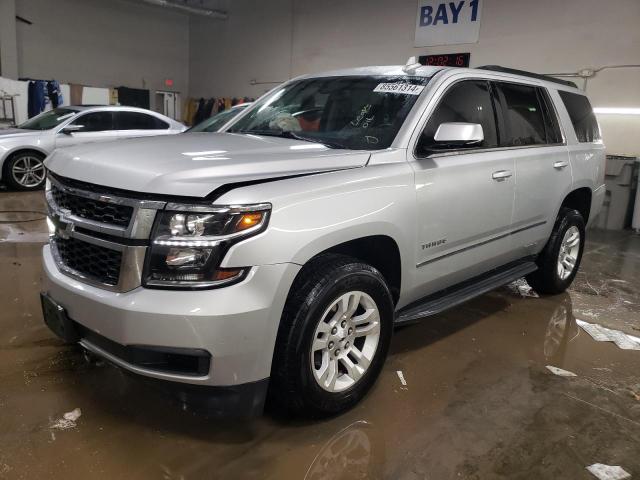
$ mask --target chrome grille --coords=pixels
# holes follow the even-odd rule
[[[92,199],[71,194],[56,185],[52,185],[51,192],[54,201],[59,208],[66,210],[73,214],[85,219],[117,226],[127,228],[131,220],[134,210],[132,206],[115,204]]]
[[[147,244],[157,210],[164,208],[166,202],[122,196],[127,192],[109,188],[68,179],[49,174],[49,187],[46,193],[50,223],[55,227],[50,243],[52,254],[59,270],[63,273],[86,283],[113,291],[128,291],[140,285]]]

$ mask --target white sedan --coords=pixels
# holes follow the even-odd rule
[[[41,187],[45,180],[45,169],[43,163],[45,157],[55,149],[82,143],[114,140],[123,138],[175,134],[182,132],[187,128],[178,122],[158,113],[134,107],[112,106],[64,106],[42,113],[15,128],[0,130],[0,180],[14,188],[22,190],[33,190]]]

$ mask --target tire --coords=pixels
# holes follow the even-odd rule
[[[6,162],[3,177],[7,185],[14,189],[27,191],[40,189],[44,186],[46,178],[46,171],[43,163],[44,159],[43,155],[39,153],[29,151],[14,153]]]
[[[547,294],[557,294],[565,291],[572,283],[578,271],[583,253],[585,238],[585,222],[578,210],[562,207],[555,222],[552,233],[545,247],[537,259],[538,270],[527,276],[527,281],[538,293]],[[577,232],[577,245],[569,247],[570,240],[574,237]],[[562,263],[564,270],[559,266],[561,254],[567,261]],[[569,270],[569,266],[573,262],[573,267]],[[569,258],[574,258],[570,263]]]
[[[381,370],[387,354],[393,330],[394,304],[388,286],[378,270],[351,257],[330,254],[319,257],[304,267],[294,282],[285,305],[278,333],[273,360],[269,395],[276,405],[295,415],[310,417],[320,417],[337,414],[347,410],[359,402],[373,385]],[[376,336],[376,307],[377,311],[377,343],[373,340]],[[356,313],[350,313],[357,304]]]

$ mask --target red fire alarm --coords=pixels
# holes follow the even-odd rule
[[[165,79],[164,84],[168,87],[172,87],[174,83],[175,82],[171,79]]]

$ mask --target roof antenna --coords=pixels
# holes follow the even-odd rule
[[[422,66],[419,62],[416,61],[416,56],[411,56],[413,57],[409,57],[406,63],[402,68],[403,72],[407,73],[408,74],[414,74],[416,69]]]

